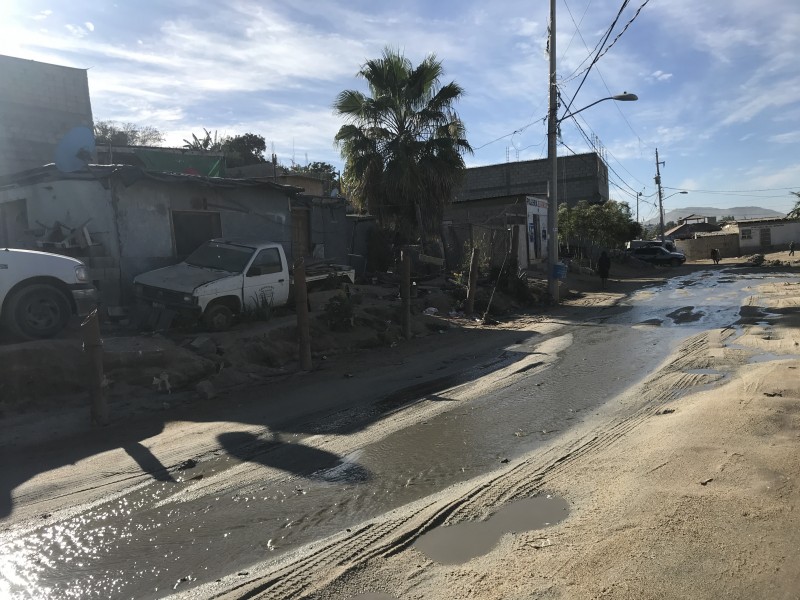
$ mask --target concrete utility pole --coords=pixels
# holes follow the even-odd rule
[[[665,163],[659,161],[658,151],[656,147],[655,153],[656,157],[656,165],[657,173],[654,179],[658,187],[660,222],[660,236],[662,244],[663,245],[665,241],[665,231],[663,205],[663,196],[660,173],[660,165]]]
[[[558,204],[557,183],[557,112],[558,108],[556,68],[556,0],[550,0],[549,59],[550,74],[549,81],[548,141],[548,159],[551,170],[548,193],[549,197],[547,222],[548,240],[548,289],[551,301],[555,303],[559,302],[559,283],[555,273],[555,267],[558,262],[558,242],[557,219]]]
[[[109,411],[104,383],[103,344],[100,333],[97,309],[94,309],[81,324],[81,332],[83,340],[83,350],[87,358],[88,376],[88,384],[90,400],[90,415],[91,425],[102,426],[109,424]]]

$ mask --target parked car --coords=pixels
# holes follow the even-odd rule
[[[672,252],[661,246],[647,246],[633,249],[630,254],[640,260],[654,264],[660,265],[681,266],[686,260],[685,254],[677,252]]]
[[[292,278],[282,244],[266,241],[252,241],[213,239],[203,244],[181,263],[141,274],[134,279],[134,292],[140,304],[156,309],[168,309],[178,314],[203,321],[206,327],[212,330],[223,330],[229,328],[238,314],[247,309],[254,309],[265,306],[278,307],[288,303]],[[306,282],[310,284],[339,279],[355,283],[355,271],[348,266],[327,264],[316,269],[312,266],[306,268]]]
[[[97,305],[97,290],[91,283],[89,271],[81,261],[70,257],[32,250],[0,248],[0,321],[16,337],[27,339],[52,337],[64,329],[72,315],[85,316]]]
[[[626,250],[632,250],[643,247],[657,247],[662,246],[671,252],[677,252],[677,249],[673,241],[669,240],[662,242],[659,240],[632,240],[626,243]]]

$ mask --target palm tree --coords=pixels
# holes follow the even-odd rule
[[[440,78],[443,74],[442,63],[431,53],[416,67],[397,50],[386,48],[381,58],[367,61],[356,75],[368,81],[370,96],[354,90],[345,90],[339,94],[334,104],[335,111],[347,121],[334,138],[345,162],[344,179],[353,200],[378,218],[382,225],[393,229],[407,239],[438,233],[441,223],[444,204],[451,199],[465,169],[463,154],[473,150],[465,138],[465,127],[452,106],[465,94],[456,82],[440,85]]]
[[[787,215],[787,217],[792,218],[800,218],[800,192],[793,192],[793,191],[789,193],[794,195],[798,198],[793,208]]]

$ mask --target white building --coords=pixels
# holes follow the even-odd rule
[[[724,232],[738,232],[741,255],[750,252],[786,249],[791,241],[800,244],[800,219],[792,219],[784,217],[763,218],[740,220],[728,224],[723,227]]]

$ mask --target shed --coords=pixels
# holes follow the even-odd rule
[[[291,201],[302,189],[263,180],[222,178],[170,173],[152,173],[132,165],[90,165],[86,172],[60,173],[53,164],[0,178],[0,245],[45,250],[79,257],[88,264],[105,306],[124,305],[132,301],[132,280],[139,273],[180,261],[205,240],[215,237],[257,238],[279,242],[283,245],[288,257],[292,257]]]

